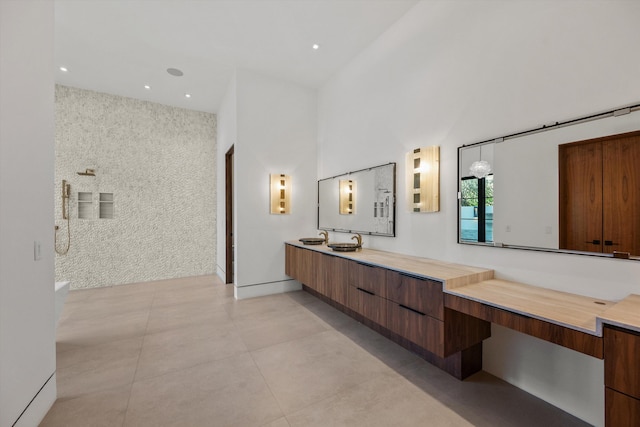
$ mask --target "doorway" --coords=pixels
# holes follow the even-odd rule
[[[234,225],[233,220],[233,199],[234,201],[233,186],[234,145],[232,145],[225,155],[225,232],[226,252],[225,269],[226,273],[225,282],[227,284],[233,284],[234,280],[234,238],[233,229]]]

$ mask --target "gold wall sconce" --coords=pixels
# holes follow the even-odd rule
[[[291,208],[290,204],[291,192],[291,176],[283,174],[270,174],[270,214],[290,214]]]
[[[429,147],[418,148],[406,154],[407,199],[409,210],[413,212],[435,212],[439,211],[439,146],[431,146]]]
[[[350,215],[356,213],[356,181],[352,180],[339,180],[339,195],[340,199],[339,204],[339,213],[342,215]]]

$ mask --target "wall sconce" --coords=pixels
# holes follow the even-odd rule
[[[340,180],[339,183],[339,213],[343,215],[356,214],[356,181],[352,180]]]
[[[435,212],[439,211],[439,146],[432,146],[430,147],[418,148],[406,154],[407,199],[410,212]]]
[[[271,205],[270,214],[290,214],[291,206],[290,208],[291,186],[291,178],[289,175],[281,174],[270,174],[270,207]]]

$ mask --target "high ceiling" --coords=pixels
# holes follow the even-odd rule
[[[216,112],[235,68],[248,69],[310,87],[319,87],[416,4],[418,0],[55,0],[55,43],[56,83],[201,111]],[[184,72],[183,76],[175,77],[166,72],[167,68],[176,68]],[[67,72],[60,71],[57,67],[67,67]],[[313,43],[320,46],[316,51],[312,47]]]

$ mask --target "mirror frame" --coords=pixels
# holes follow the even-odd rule
[[[457,243],[465,245],[488,247],[495,247],[543,252],[580,255],[604,258],[619,258],[610,253],[590,252],[529,246],[515,245],[500,243],[473,242],[461,240],[461,185],[462,179],[460,166],[462,158],[462,150],[473,147],[477,147],[493,143],[501,143],[514,138],[531,135],[578,124],[611,117],[615,117],[635,112],[640,110],[640,103],[636,103],[631,105],[620,107],[602,112],[560,122],[559,121],[536,128],[510,134],[473,143],[459,146],[457,152]],[[632,256],[624,259],[640,261],[640,256]],[[640,122],[637,129],[640,130]]]
[[[389,162],[391,163],[382,164],[358,170],[352,171],[318,180],[317,186],[317,226],[318,230],[323,230],[336,232],[353,233],[357,233],[367,235],[389,237],[396,237],[397,207],[397,185],[396,187],[397,179],[397,167],[396,162]],[[393,166],[393,181],[392,186],[393,190],[392,207],[393,218],[392,231],[391,233],[380,233],[373,231],[324,227],[320,227],[320,185],[321,181],[332,180],[339,178],[347,177],[355,173],[370,171],[385,166]],[[359,193],[362,189],[358,189]]]

